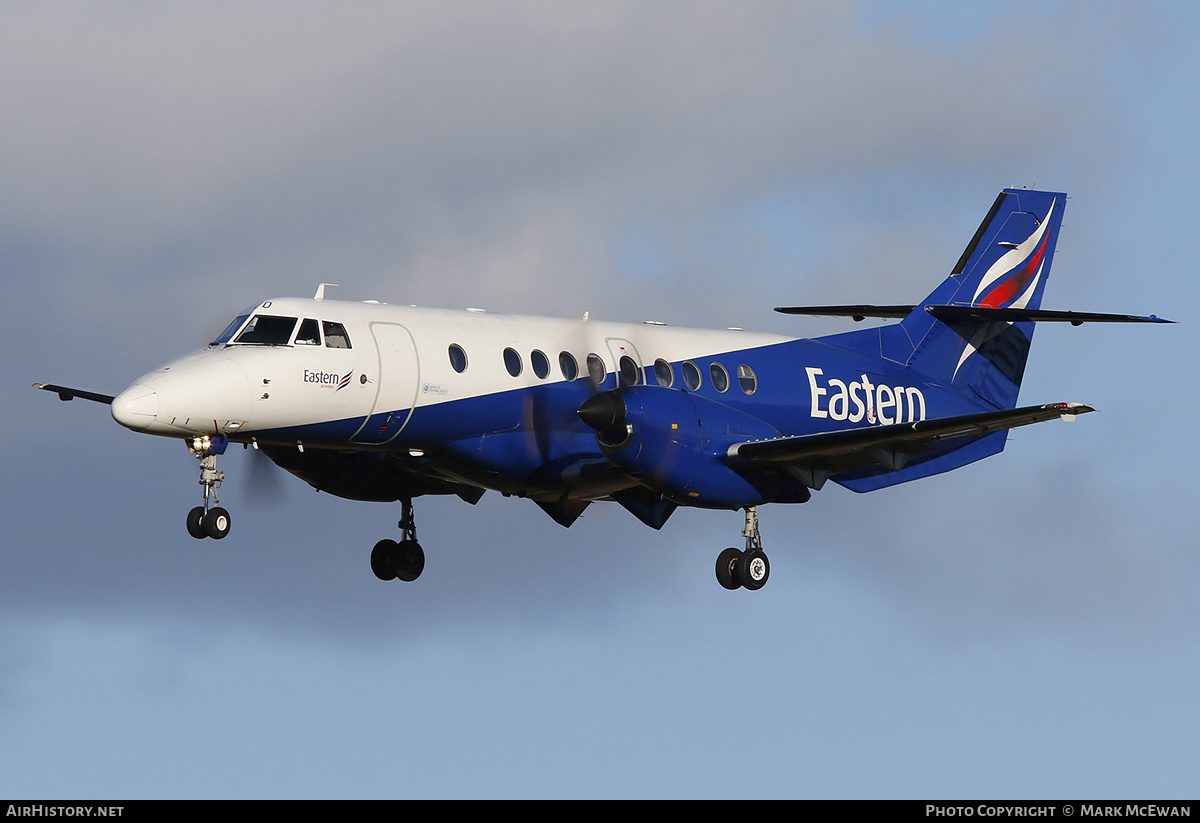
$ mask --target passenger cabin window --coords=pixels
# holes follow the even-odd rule
[[[682,370],[685,384],[688,389],[692,391],[698,390],[701,384],[701,374],[697,366],[689,360],[682,363]]]
[[[724,393],[729,387],[729,377],[727,372],[721,364],[715,362],[710,365],[710,376],[714,387],[719,392]]]
[[[307,318],[302,321],[296,337],[295,344],[299,345],[320,346],[320,340],[318,323],[315,319]]]
[[[586,360],[590,379],[594,386],[598,388],[602,385],[607,375],[607,369],[601,357],[597,354],[593,353],[589,353]]]
[[[518,352],[511,348],[505,348],[503,352],[503,357],[506,369],[511,376],[516,377],[520,375],[522,371],[522,361]]]
[[[467,357],[464,349],[459,344],[450,344],[448,351],[449,357],[452,367],[457,373],[461,373],[465,371],[467,367]]]
[[[753,395],[757,388],[757,380],[755,372],[748,366],[743,364],[738,367],[737,373],[739,385],[742,391],[748,395]]]
[[[634,360],[627,355],[622,355],[619,361],[619,369],[622,385],[629,386],[633,386],[638,385],[640,376],[640,370]]]
[[[352,347],[347,334],[342,324],[329,321],[323,321],[323,329],[325,341],[325,346],[329,348],[339,348],[350,349]]]
[[[578,376],[578,364],[574,357],[569,352],[563,351],[559,355],[559,362],[560,370],[567,381],[574,381]]]
[[[656,379],[660,386],[665,388],[669,388],[673,385],[674,379],[673,369],[668,361],[660,358],[656,360],[654,366]]]
[[[233,342],[241,344],[276,345],[286,345],[292,340],[292,333],[299,319],[295,317],[285,317],[266,315],[255,315],[247,326],[236,338]]]
[[[548,376],[550,369],[550,365],[547,356],[541,351],[536,349],[532,351],[530,356],[531,366],[536,376],[540,379],[544,379]]]
[[[234,319],[218,337],[214,339],[210,345],[215,346],[223,345],[229,342],[249,317],[249,313],[238,316]]]

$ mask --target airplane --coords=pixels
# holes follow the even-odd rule
[[[830,480],[860,494],[949,471],[1001,452],[1011,428],[1093,412],[1082,402],[1016,406],[1036,322],[1171,322],[1157,317],[1041,310],[1067,197],[1062,193],[1011,188],[1001,192],[948,276],[920,304],[779,307],[780,313],[900,320],[894,324],[809,339],[741,331],[679,328],[652,321],[623,323],[521,316],[325,299],[323,283],[312,299],[273,298],[241,311],[209,345],[143,376],[117,396],[40,382],[36,388],[109,405],[115,422],[136,432],[182,439],[199,461],[203,501],[187,513],[186,529],[195,539],[226,537],[232,518],[219,504],[217,459],[232,442],[256,449],[318,490],[351,500],[401,502],[400,540],[381,539],[370,553],[370,566],[378,579],[412,581],[422,574],[426,556],[417,539],[413,500],[424,495],[455,495],[474,505],[487,490],[531,500],[558,523],[569,528],[593,501],[614,501],[652,529],[660,529],[679,506],[742,511],[744,546],[719,552],[715,575],[724,589],[761,590],[771,573],[759,530],[757,508],[768,503],[805,503]]]

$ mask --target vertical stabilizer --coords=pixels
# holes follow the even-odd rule
[[[1001,192],[948,278],[897,326],[885,330],[881,340],[885,357],[905,363],[933,380],[970,390],[997,409],[1015,406],[1034,329],[1034,322],[958,317],[942,322],[925,311],[931,305],[969,306],[991,308],[1038,309],[1049,274],[1065,206],[1066,194],[1007,188]]]

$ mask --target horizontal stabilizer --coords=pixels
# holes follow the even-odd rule
[[[1154,315],[1142,316],[1102,313],[1009,308],[991,308],[971,306],[931,305],[925,307],[925,311],[943,322],[960,319],[993,320],[1007,322],[1034,321],[1039,322],[1069,322],[1076,326],[1086,322],[1174,323]],[[917,309],[916,305],[860,305],[785,307],[776,307],[774,311],[787,314],[815,316],[848,316],[859,322],[867,317],[885,319],[902,319]]]
[[[868,317],[890,319],[902,319],[915,310],[916,306],[912,305],[876,305],[862,304],[858,305],[778,307],[774,311],[786,314],[816,316],[845,316],[852,317],[856,322]]]
[[[969,306],[931,305],[926,307],[926,311],[936,318],[944,322],[961,319],[990,320],[1005,322],[1033,321],[1038,322],[1068,322],[1076,326],[1086,322],[1125,323],[1171,323],[1175,322],[1154,316],[1141,316],[1101,313],[1012,308],[992,308]]]
[[[67,401],[77,398],[110,405],[116,396],[85,390],[77,389],[51,384],[34,383],[33,387],[58,394],[60,400]]]
[[[1059,418],[1071,421],[1076,415],[1095,411],[1092,407],[1078,403],[1057,403],[882,426],[871,426],[841,431],[744,442],[729,447],[726,458],[731,461],[787,463],[797,476],[817,490],[828,477],[844,472],[881,467],[889,471],[900,471],[910,458],[958,447],[1000,431]]]

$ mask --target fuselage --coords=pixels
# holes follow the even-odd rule
[[[907,367],[827,342],[740,331],[679,328],[656,323],[616,323],[585,319],[571,320],[316,299],[285,298],[266,301],[240,315],[214,344],[143,376],[112,402],[113,418],[132,430],[170,437],[211,435],[278,449],[390,454],[431,463],[419,471],[487,488],[542,497],[587,484],[568,473],[590,460],[605,460],[595,431],[579,419],[578,408],[596,392],[636,386],[691,395],[698,427],[691,447],[718,456],[731,436],[756,439],[906,422],[979,410],[963,393],[928,382]],[[724,410],[709,417],[724,430],[706,434],[705,409],[730,409],[729,420],[753,419],[747,426],[725,420]]]

